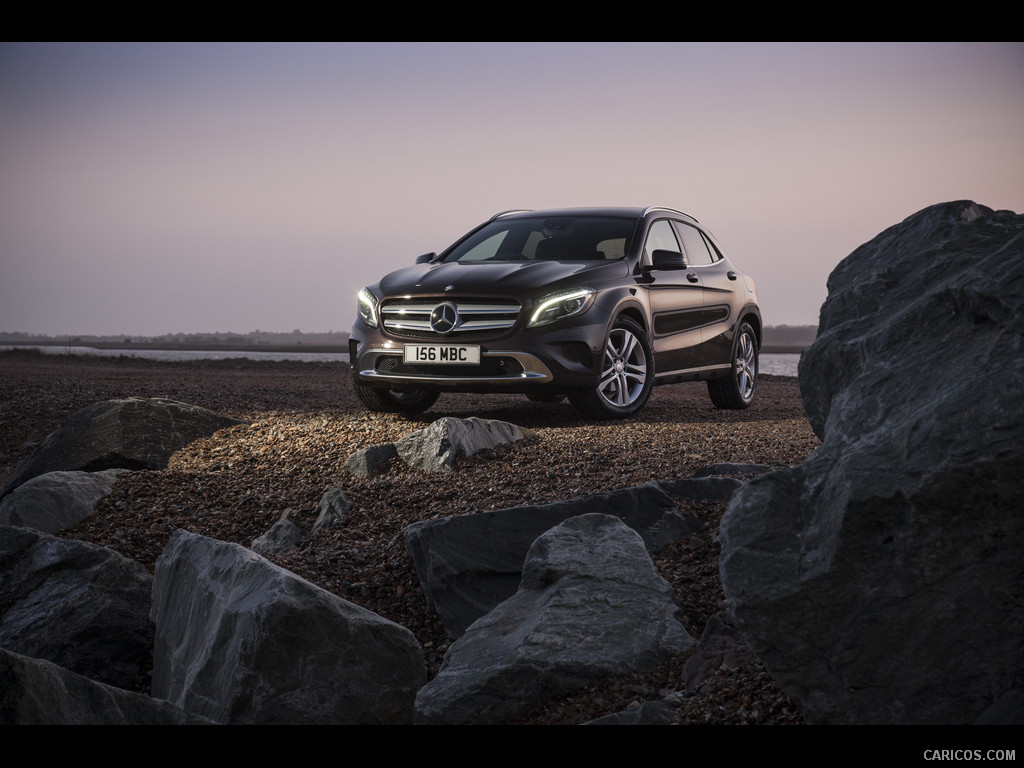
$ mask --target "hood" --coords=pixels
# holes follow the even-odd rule
[[[463,295],[467,294],[509,296],[521,298],[534,297],[564,288],[579,286],[594,286],[606,280],[622,279],[628,272],[628,262],[624,260],[602,262],[598,261],[581,262],[563,261],[459,262],[415,265],[395,271],[384,277],[379,284],[382,297],[408,294],[445,295],[447,286],[455,286],[449,293]]]

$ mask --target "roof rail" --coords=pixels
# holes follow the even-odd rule
[[[502,211],[493,215],[489,221],[493,221],[503,216],[510,214],[522,212],[528,212],[532,209],[512,209],[510,210]]]
[[[699,221],[693,216],[683,211],[674,208],[662,206],[649,206],[643,209],[642,215],[646,216],[650,212],[660,210],[680,214],[689,218],[696,222]]]

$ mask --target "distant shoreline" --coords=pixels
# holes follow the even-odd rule
[[[348,353],[348,344],[243,344],[217,343],[209,344],[187,343],[145,342],[136,343],[77,341],[73,342],[48,340],[44,341],[0,341],[1,346],[43,347],[81,347],[97,349],[112,350],[206,351],[261,352],[336,353]]]
[[[146,342],[135,343],[113,342],[82,342],[69,343],[65,341],[28,341],[0,341],[1,346],[48,347],[83,347],[110,350],[222,351],[243,352],[281,352],[341,354],[348,354],[348,345],[334,344],[228,344],[168,343]],[[800,354],[809,344],[786,345],[782,344],[767,344],[759,352],[773,354]]]

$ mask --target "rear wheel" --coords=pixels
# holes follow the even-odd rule
[[[602,360],[600,381],[594,389],[568,395],[572,404],[588,416],[595,418],[623,418],[633,415],[645,405],[650,395],[654,379],[653,352],[643,328],[633,320],[623,317],[618,319],[607,337]]]
[[[402,413],[406,415],[417,415],[429,409],[438,399],[440,393],[424,390],[405,391],[377,389],[354,382],[354,389],[361,402],[371,411],[382,412]]]
[[[752,403],[756,389],[758,369],[758,356],[757,337],[750,325],[745,322],[740,324],[738,333],[734,343],[730,375],[726,378],[707,381],[709,395],[715,407],[723,409],[745,409]]]

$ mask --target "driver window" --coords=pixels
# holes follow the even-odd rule
[[[664,219],[654,222],[649,230],[645,247],[644,259],[646,264],[651,265],[651,255],[656,250],[667,250],[681,253],[681,249],[669,221]]]

